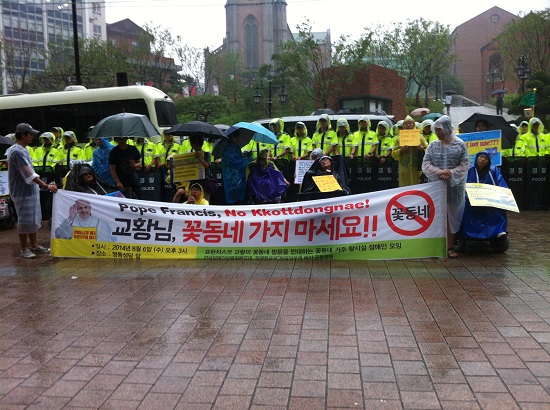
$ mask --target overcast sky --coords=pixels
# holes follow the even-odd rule
[[[395,0],[391,1],[331,0],[287,0],[287,20],[291,31],[296,32],[296,26],[307,17],[311,23],[314,31],[325,31],[330,29],[333,41],[343,34],[349,34],[358,38],[365,26],[374,26],[380,23],[411,20],[421,17],[427,20],[436,21],[450,26],[451,31],[457,26],[498,4],[500,8],[515,14],[532,10],[542,10],[549,5],[548,0],[532,0],[528,1],[510,0],[501,0],[497,3],[493,0],[478,0],[474,2],[433,0],[413,1]],[[106,22],[111,23],[127,18],[139,25],[151,22],[153,26],[161,26],[170,30],[172,34],[182,36],[184,43],[191,46],[216,48],[221,45],[225,36],[225,0],[106,0]]]

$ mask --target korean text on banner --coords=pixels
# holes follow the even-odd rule
[[[83,194],[75,192],[59,191],[54,197],[52,221],[52,255],[57,257],[181,259],[306,259],[361,260],[415,258],[444,256],[446,248],[446,215],[445,182],[436,182],[377,192],[312,201],[271,205],[227,207],[167,203]]]
[[[471,206],[481,206],[492,207],[519,213],[520,212],[512,192],[510,189],[498,186],[488,184],[472,183],[466,183],[466,189]]]

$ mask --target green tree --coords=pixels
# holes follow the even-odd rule
[[[533,73],[538,72],[550,72],[550,7],[542,11],[537,11],[531,12],[520,19],[514,20],[506,25],[505,29],[497,38],[498,49],[503,59],[503,65],[506,75],[512,78],[516,77],[514,70],[520,57],[526,57]]]
[[[280,53],[273,57],[280,73],[286,78],[291,78],[305,93],[312,100],[318,102],[325,108],[329,106],[329,98],[338,98],[342,83],[349,83],[354,77],[357,69],[361,66],[364,55],[366,39],[352,41],[349,36],[341,36],[333,46],[318,41],[312,31],[310,22],[306,20],[298,25],[298,37],[293,41],[286,42],[280,46]],[[337,68],[347,66],[347,70],[339,70],[339,75],[335,75],[331,68]]]
[[[224,115],[226,115],[229,110],[229,102],[224,96],[205,95],[201,95],[178,99],[175,103],[177,113],[181,116],[182,122],[194,120],[199,120],[209,122]]]
[[[449,27],[436,22],[428,21],[421,18],[412,21],[392,23],[388,28],[380,25],[373,29],[366,28],[365,33],[369,36],[371,43],[368,53],[373,63],[396,70],[407,79],[407,91],[411,90],[413,84],[417,84],[416,99],[417,107],[422,105],[420,95],[423,90],[426,92],[437,76],[443,74],[454,60],[456,56],[449,53],[451,43]]]
[[[88,88],[109,87],[115,85],[116,73],[127,71],[128,67],[126,59],[111,43],[96,39],[90,39],[79,42],[81,74],[83,85]],[[35,92],[59,91],[70,85],[74,84],[75,74],[75,63],[73,55],[73,45],[71,40],[59,43],[51,43],[48,50],[43,52],[41,56],[45,61],[46,67],[41,73],[31,76],[26,91]]]
[[[129,46],[126,50],[121,50],[128,55],[128,60],[132,67],[129,76],[130,82],[138,82],[144,84],[152,84],[157,88],[165,90],[172,87],[169,80],[174,77],[173,74],[179,70],[175,64],[174,59],[176,55],[177,44],[182,40],[180,36],[173,37],[170,31],[160,26],[154,26],[150,23],[146,23],[144,27],[145,33],[138,37],[137,45],[133,47]]]

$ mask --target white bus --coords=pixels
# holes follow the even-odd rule
[[[79,142],[85,142],[89,127],[94,125],[102,119],[108,116],[124,112],[146,115],[159,131],[177,124],[176,112],[173,102],[165,93],[155,88],[147,86],[129,86],[94,89],[88,89],[78,86],[72,86],[73,90],[49,93],[8,95],[0,97],[0,135],[13,133],[18,123],[27,122],[41,132],[49,131],[54,127],[58,127],[75,132]]]

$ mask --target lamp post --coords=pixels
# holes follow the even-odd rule
[[[529,79],[531,74],[531,68],[525,56],[521,56],[518,60],[518,63],[515,69],[518,77],[521,81],[522,87],[522,95],[525,91],[525,80]]]
[[[273,117],[272,116],[272,108],[273,104],[272,93],[273,86],[271,77],[268,78],[268,89],[267,87],[268,95],[268,102],[267,100],[268,114],[269,118]],[[259,104],[262,97],[260,90],[264,90],[261,83],[260,86],[256,86],[256,91],[254,95],[254,100],[256,104]],[[287,95],[285,91],[285,85],[283,84],[280,89],[279,99],[282,104],[286,102]]]

